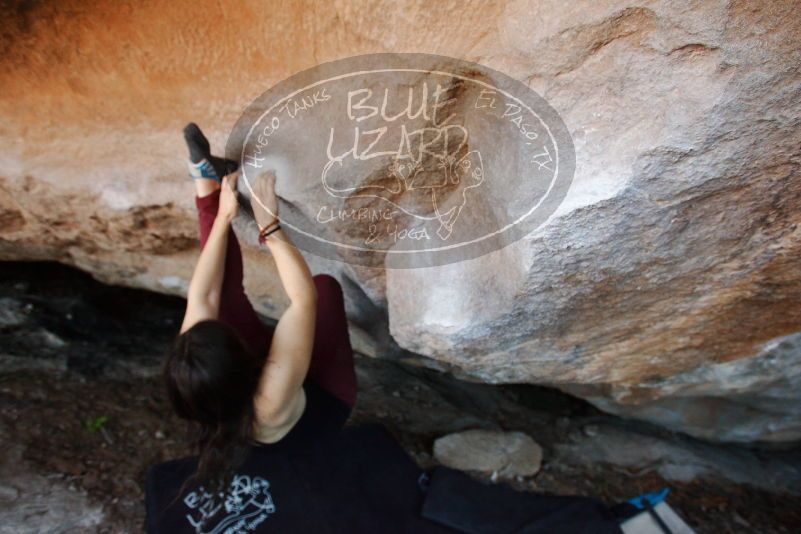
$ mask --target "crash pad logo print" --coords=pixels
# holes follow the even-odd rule
[[[186,518],[197,534],[236,534],[252,532],[277,510],[268,490],[270,486],[268,481],[260,477],[243,475],[235,475],[226,493],[221,492],[216,499],[201,486],[197,490],[190,493],[184,498],[184,504],[191,510],[186,514]]]
[[[264,170],[276,171],[282,225],[301,249],[325,257],[372,267],[406,268],[439,265],[474,258],[506,246],[541,226],[564,199],[572,179],[576,160],[570,134],[554,109],[524,84],[482,65],[444,56],[424,54],[370,54],[322,64],[295,75],[271,88],[246,109],[228,140],[227,156],[239,159],[243,171],[242,192],[256,203],[262,202],[253,194],[253,185]]]

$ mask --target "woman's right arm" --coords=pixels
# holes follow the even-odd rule
[[[281,316],[275,329],[264,369],[260,378],[259,391],[256,397],[256,410],[260,419],[280,422],[282,415],[287,414],[296,399],[308,372],[313,347],[316,316],[317,293],[308,265],[298,249],[293,245],[288,235],[278,229],[266,238],[266,243],[274,259],[279,277],[291,303]],[[277,201],[274,190],[276,176],[269,174],[261,177],[254,190],[256,195],[269,210],[269,212],[254,202],[254,213],[260,227],[266,227],[277,215]]]

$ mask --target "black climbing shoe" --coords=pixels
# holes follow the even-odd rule
[[[190,177],[194,179],[202,178],[214,180],[221,183],[222,177],[237,170],[238,166],[237,161],[212,156],[210,152],[210,145],[207,139],[198,126],[194,123],[189,123],[183,130],[184,136],[189,152],[189,159],[188,166]]]

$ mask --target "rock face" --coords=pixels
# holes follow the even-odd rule
[[[344,282],[356,350],[376,356],[412,359],[487,382],[525,382],[557,386],[609,411],[648,420],[705,438],[734,441],[784,441],[801,439],[801,306],[801,179],[799,173],[801,130],[801,22],[798,2],[610,2],[569,5],[554,1],[495,1],[471,7],[445,0],[436,10],[409,2],[335,2],[325,11],[306,1],[284,10],[255,5],[234,9],[218,2],[152,1],[146,5],[12,2],[3,4],[0,85],[0,257],[4,259],[53,259],[82,267],[103,280],[182,295],[197,255],[191,187],[186,181],[180,127],[192,119],[209,131],[213,146],[222,147],[241,110],[270,85],[319,62],[362,53],[385,51],[431,52],[480,62],[527,83],[561,113],[576,146],[576,175],[567,198],[546,226],[504,249],[470,261],[427,269],[382,271],[309,257],[313,269],[330,271]],[[260,311],[275,318],[286,303],[270,259],[256,249],[254,230],[242,221],[247,288]]]
[[[539,471],[542,459],[542,449],[532,438],[522,432],[500,432],[476,429],[452,434],[437,439],[434,444],[434,457],[441,463],[454,469],[480,471],[506,478],[520,476],[531,476]]]

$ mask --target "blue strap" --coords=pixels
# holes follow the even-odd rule
[[[221,179],[217,175],[213,167],[209,161],[205,160],[200,167],[202,177],[219,181]]]
[[[199,165],[190,163],[196,170],[200,171],[200,176],[195,176],[190,171],[190,177],[194,179],[210,179],[215,181],[221,184],[221,178],[217,174],[214,168],[210,162],[206,159]]]
[[[639,509],[643,510],[648,508],[648,503],[652,507],[654,507],[665,499],[670,491],[667,487],[655,492],[646,493],[631,499],[628,502]]]

